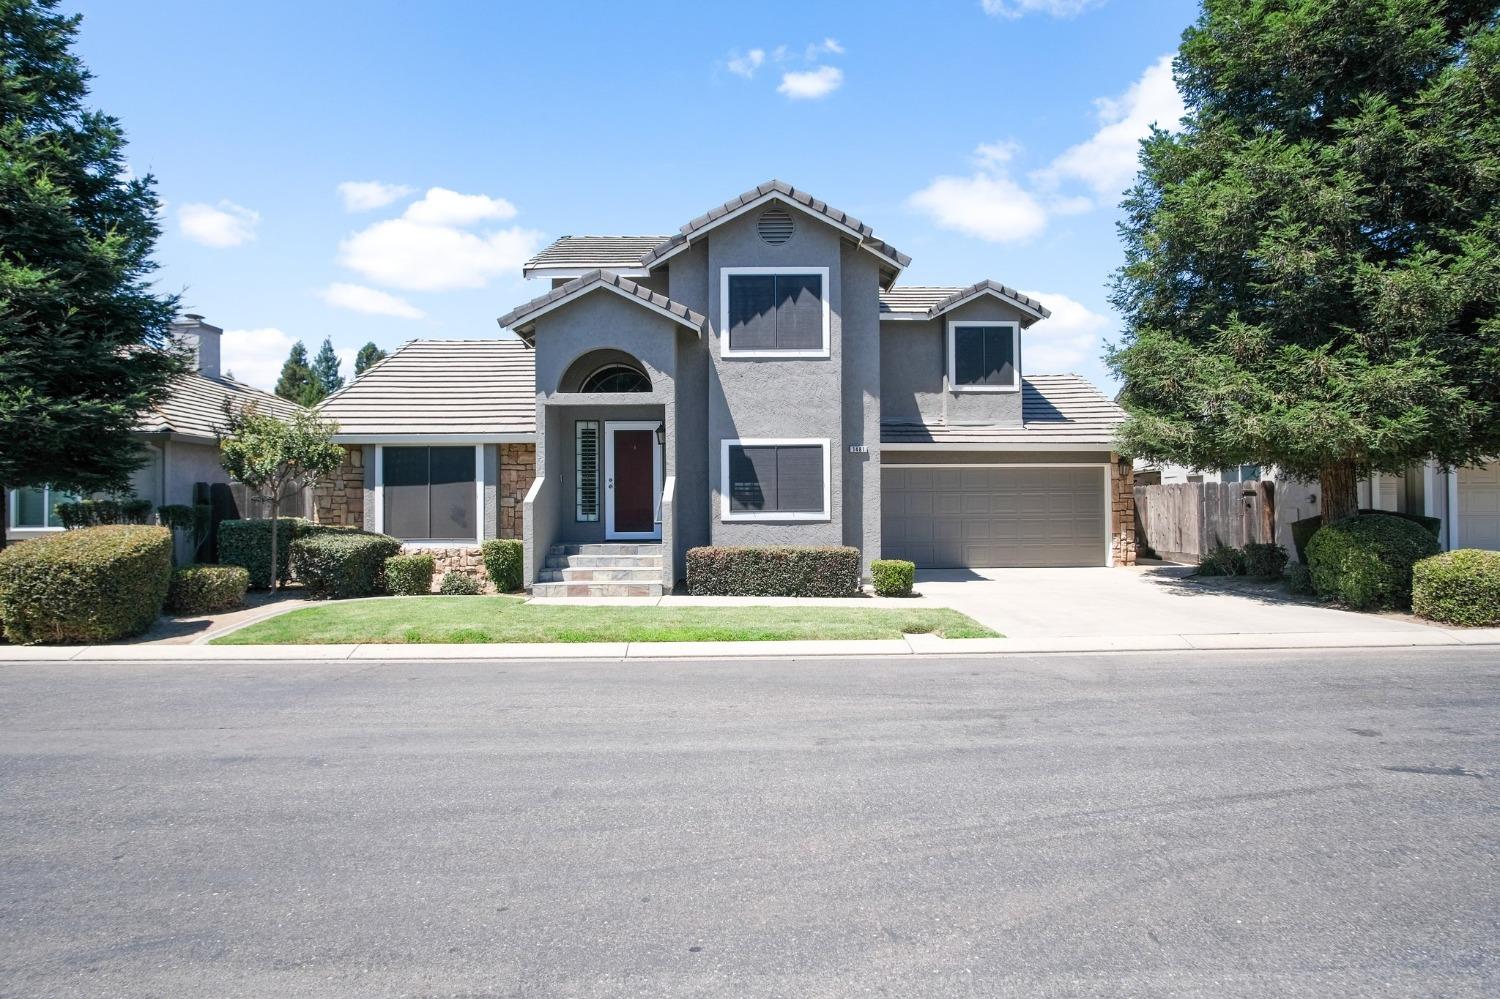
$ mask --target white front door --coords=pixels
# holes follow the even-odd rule
[[[605,454],[606,538],[624,540],[657,540],[661,539],[660,506],[662,487],[662,449],[655,438],[659,421],[621,421],[605,423]]]

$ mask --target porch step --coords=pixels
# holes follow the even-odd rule
[[[533,585],[532,596],[539,598],[579,597],[661,597],[663,590],[661,582],[588,582],[539,582]]]
[[[549,568],[539,574],[538,582],[660,582],[661,570],[659,566],[645,566],[629,565],[612,567],[579,567]]]
[[[551,547],[532,590],[534,597],[659,597],[664,592],[661,579],[664,554],[660,543],[607,542],[595,544],[558,544]]]
[[[594,556],[662,556],[662,544],[654,542],[641,543],[621,542],[570,544],[553,544],[549,550],[549,556],[571,556],[575,555]]]
[[[662,555],[553,555],[549,554],[546,560],[545,569],[590,568],[623,568],[650,567],[659,568],[662,563]]]

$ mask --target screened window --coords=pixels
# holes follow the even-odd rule
[[[624,364],[605,365],[585,378],[580,391],[590,393],[651,392],[651,381],[643,372]]]
[[[387,447],[382,448],[383,533],[405,540],[475,542],[478,538],[478,498],[476,492],[476,450],[473,446]]]
[[[952,387],[962,389],[1014,390],[1019,387],[1018,343],[1020,326],[1014,323],[985,324],[967,323],[949,323],[949,376]]]
[[[724,515],[729,519],[818,519],[827,517],[828,444],[822,441],[802,441],[754,442],[731,441],[724,444]]]
[[[724,289],[724,326],[727,339],[725,353],[783,353],[827,355],[827,311],[824,300],[827,269],[793,273],[735,273],[725,268]]]
[[[10,527],[18,529],[61,530],[64,526],[55,509],[61,503],[77,501],[76,495],[47,487],[14,489],[9,493]]]
[[[600,421],[575,421],[575,479],[576,483],[575,520],[579,522],[596,522],[599,518]]]

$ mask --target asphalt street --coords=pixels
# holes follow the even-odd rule
[[[606,997],[1497,996],[1500,981],[1500,650],[1444,649],[771,662],[19,663],[0,665],[0,995],[20,997]]]

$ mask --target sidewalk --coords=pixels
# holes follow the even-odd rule
[[[909,635],[899,640],[753,642],[567,643],[410,645],[284,645],[228,646],[192,645],[0,646],[0,664],[22,662],[111,661],[181,662],[295,660],[413,660],[460,659],[532,660],[541,659],[634,660],[677,658],[723,659],[837,657],[929,657],[1029,655],[1063,653],[1164,651],[1168,652],[1297,649],[1500,646],[1500,629],[1426,629],[1396,632],[1317,632],[1262,634],[1247,633],[1109,636],[1041,639],[946,639],[930,635]]]

